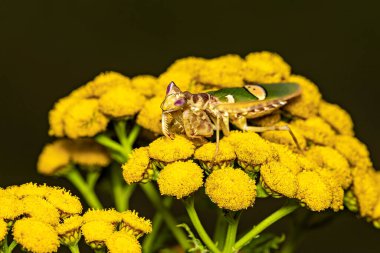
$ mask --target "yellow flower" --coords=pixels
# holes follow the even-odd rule
[[[313,171],[303,171],[297,175],[298,183],[298,187],[297,198],[303,202],[313,211],[321,211],[329,208],[332,202],[332,194],[331,189],[329,185],[317,172]]]
[[[60,244],[57,232],[55,230],[52,226],[48,224],[33,218],[23,218],[23,219],[16,221],[13,227],[13,237],[15,241],[19,244],[25,249],[30,252],[37,253],[45,253],[56,252]]]
[[[266,164],[263,164],[260,169],[261,176],[266,186],[270,188],[270,190],[288,197],[293,199],[296,195],[298,187],[297,178],[296,174],[292,173],[292,172],[284,163],[273,161]]]
[[[223,168],[222,169],[213,171],[206,180],[205,187],[206,194],[210,197],[211,200],[221,208],[234,211],[245,209],[253,205],[256,195],[256,187],[255,183],[246,173],[239,169],[235,169],[231,167]]]
[[[71,149],[72,161],[75,163],[83,166],[90,169],[94,167],[106,167],[110,164],[111,160],[110,156],[107,150],[101,145],[91,139],[79,139],[75,141],[72,150]]]
[[[136,122],[141,126],[153,132],[158,134],[162,134],[161,125],[161,119],[162,111],[160,107],[161,104],[164,99],[162,97],[158,96],[154,97],[146,102],[144,106],[138,115],[137,120]]]
[[[344,191],[342,187],[340,182],[337,180],[336,173],[327,169],[321,168],[315,171],[318,173],[329,186],[331,190],[332,196],[332,201],[330,205],[331,208],[335,211],[339,211],[344,209],[343,203],[344,199]]]
[[[204,169],[211,170],[214,168],[221,168],[229,166],[232,166],[234,161],[236,157],[235,153],[234,148],[230,143],[222,139],[219,143],[219,149],[217,154],[215,158],[216,143],[207,143],[202,146],[195,151],[194,158],[200,161]]]
[[[281,121],[281,114],[278,110],[277,112],[254,119],[252,119],[252,122],[255,124],[253,125],[262,126],[272,126]]]
[[[83,216],[84,222],[86,223],[94,221],[101,221],[106,222],[111,224],[116,225],[121,222],[121,214],[114,209],[108,209],[103,210],[89,209]]]
[[[83,219],[80,215],[75,215],[70,217],[63,220],[63,223],[60,223],[56,228],[56,230],[60,238],[61,243],[65,245],[73,245],[77,244],[80,239],[81,235],[81,231],[80,230],[83,223]]]
[[[23,208],[21,200],[20,200],[14,195],[10,193],[6,190],[0,190],[0,219],[2,218],[6,220],[14,220],[23,214]]]
[[[177,134],[173,140],[164,136],[157,139],[149,144],[149,156],[153,159],[166,163],[175,162],[173,161],[183,160],[187,159],[193,155],[195,148],[193,143],[184,137]]]
[[[38,159],[37,165],[37,169],[39,173],[46,175],[53,175],[60,172],[63,169],[70,163],[71,156],[70,151],[72,148],[72,144],[69,140],[63,139],[59,139],[49,144],[45,145]]]
[[[142,94],[147,97],[151,97],[155,95],[155,92],[157,88],[158,84],[157,78],[153,76],[147,75],[140,75],[133,78],[132,78],[131,82],[131,86]]]
[[[143,106],[145,102],[145,97],[138,91],[128,87],[120,86],[115,88],[108,91],[101,96],[99,100],[99,108],[101,112],[109,116],[114,118],[118,118],[133,117],[136,113],[140,111]]]
[[[332,145],[334,141],[335,133],[333,129],[322,119],[318,117],[312,117],[305,120],[296,120],[291,123],[291,126],[295,126],[304,137],[314,143],[318,144],[331,146]]]
[[[70,192],[60,188],[56,187],[52,188],[46,196],[46,200],[59,210],[62,216],[68,215],[79,214],[82,212],[82,205],[78,197],[71,195],[71,193]]]
[[[349,161],[352,166],[363,167],[363,168],[368,167],[372,167],[372,163],[369,156],[369,152],[365,144],[364,144],[357,139],[357,138],[349,136],[337,135],[334,139],[334,143],[333,145],[335,149],[339,152]]]
[[[120,86],[126,87],[130,87],[130,79],[127,77],[119,73],[111,71],[107,72],[102,73],[95,77],[96,78],[85,85],[85,89],[87,90],[87,94],[90,94],[86,97],[88,98],[93,97],[98,98],[108,91]]]
[[[271,142],[272,142],[285,145],[295,151],[299,151],[299,150],[291,135],[288,131],[266,131],[261,134],[262,138],[263,138]],[[298,129],[294,126],[292,126],[291,129],[295,136],[302,150],[304,150],[305,149],[307,144],[305,139]],[[275,124],[278,125],[289,125],[284,122],[279,122],[281,123]]]
[[[52,204],[45,200],[39,197],[35,196],[28,196],[22,199],[23,207],[23,212],[29,217],[31,217],[42,222],[52,225],[56,225],[59,223],[60,215],[58,211]]]
[[[352,181],[351,171],[347,160],[337,151],[329,147],[313,146],[306,152],[306,156],[310,159],[316,162],[321,167],[327,168],[333,172],[340,185],[345,189],[349,187]]]
[[[0,245],[2,244],[1,242],[4,240],[8,232],[8,227],[6,222],[1,218],[0,217]]]
[[[134,236],[127,233],[123,231],[117,231],[112,234],[106,241],[106,245],[110,253],[141,253],[141,246],[138,241]]]
[[[175,162],[165,166],[163,170],[161,170],[157,181],[161,195],[165,195],[173,196],[179,199],[188,196],[199,189],[203,184],[203,171],[198,165],[191,161],[182,162],[181,161]]]
[[[270,143],[263,139],[257,134],[253,132],[243,132],[233,131],[229,136],[224,138],[225,140],[229,142],[234,146],[236,155],[239,163],[245,170],[249,171],[253,171],[254,167],[270,161],[276,158],[277,154],[273,148]]]
[[[322,101],[319,108],[319,114],[321,118],[322,118],[328,123],[339,133],[343,135],[348,135],[352,136],[354,135],[352,118],[351,117],[348,113],[339,106],[335,104],[327,103],[329,102]]]
[[[353,171],[353,192],[358,201],[360,213],[363,217],[372,217],[374,209],[379,199],[380,195],[379,187],[379,183],[376,176],[376,172],[372,169],[367,169],[355,168]]]
[[[243,72],[244,60],[240,56],[236,55],[226,55],[220,57],[209,60],[204,65],[200,70],[198,79],[202,84],[215,86],[220,87],[240,87],[244,85],[243,78]]]
[[[98,100],[94,99],[84,99],[79,101],[68,109],[64,118],[64,130],[67,136],[74,139],[81,137],[91,137],[105,130],[109,121],[108,118],[99,112],[99,105]]]
[[[137,212],[128,210],[122,213],[122,221],[120,230],[123,230],[133,235],[137,238],[138,238],[144,235],[152,232],[152,225],[150,220],[147,220],[142,217],[139,217],[138,213]]]
[[[295,153],[290,150],[288,146],[273,143],[272,145],[275,150],[276,150],[278,154],[278,158],[277,161],[284,165],[289,169],[291,173],[296,174],[298,174],[302,169],[302,167],[300,163],[300,155]]]
[[[194,77],[198,76],[200,71],[204,68],[205,64],[207,64],[207,60],[203,58],[197,57],[187,57],[185,58],[179,59],[174,62],[167,70],[169,72],[186,72],[190,74]]]
[[[304,77],[296,75],[293,75],[288,78],[287,82],[293,82],[298,84],[301,86],[302,92],[301,96],[290,101],[289,104],[284,107],[284,110],[288,111],[294,116],[304,118],[308,118],[316,115],[318,111],[319,106],[321,99],[321,95],[317,86],[312,82]]]
[[[147,147],[142,147],[140,148],[134,149],[130,155],[128,161],[124,164],[122,166],[123,172],[123,176],[125,180],[128,184],[137,183],[143,180],[144,179],[149,180],[151,173],[148,172],[154,172],[150,168],[150,160],[149,156],[148,149]]]
[[[29,182],[31,183],[26,183],[19,186],[16,185],[7,187],[6,191],[14,195],[18,198],[20,199],[26,196],[37,196],[43,198],[45,198],[52,188],[45,185],[39,185]]]
[[[105,246],[105,242],[112,234],[115,230],[115,226],[105,221],[99,220],[95,220],[97,221],[93,221],[87,222],[81,227],[82,233],[85,238],[86,243],[90,246],[95,249],[97,249],[101,248]]]
[[[165,95],[167,86],[169,85],[169,83],[173,81],[182,91],[188,91],[190,87],[193,82],[193,78],[191,74],[187,72],[183,71],[166,71],[159,76],[158,80],[158,84],[156,87],[155,91],[157,95],[162,96],[160,95]]]
[[[64,127],[64,118],[68,109],[69,108],[73,105],[77,103],[80,99],[76,97],[71,96],[67,96],[59,100],[49,112],[49,134],[50,136],[61,137],[65,136]]]
[[[283,59],[282,57],[277,54],[265,51],[261,52],[251,53],[246,56],[246,60],[244,70],[244,79],[250,82],[267,83],[272,83],[281,82],[287,79],[290,75],[291,68]]]

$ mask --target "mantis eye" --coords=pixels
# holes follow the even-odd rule
[[[185,99],[183,98],[179,98],[181,99],[176,100],[174,104],[176,106],[183,106],[185,103]]]

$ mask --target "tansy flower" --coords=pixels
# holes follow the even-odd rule
[[[83,219],[80,215],[75,215],[68,218],[64,219],[62,223],[61,223],[55,228],[58,233],[61,243],[68,246],[77,244],[81,237],[81,227],[83,223]]]
[[[232,166],[236,157],[233,146],[228,142],[222,139],[219,143],[219,149],[217,154],[215,158],[216,143],[207,143],[202,146],[195,151],[194,158],[200,161],[203,168],[207,170],[211,170],[217,168],[221,168],[229,166]]]
[[[251,53],[246,56],[246,61],[244,67],[244,79],[249,82],[268,83],[272,83],[281,82],[287,79],[290,75],[291,68],[283,59],[282,57],[277,54],[265,51],[261,52]]]
[[[299,161],[300,161],[300,155],[297,154],[291,151],[288,147],[288,146],[273,143],[272,146],[277,152],[278,153],[278,157],[277,161],[284,165],[294,174],[298,174],[302,169],[302,168]]]
[[[199,189],[203,184],[203,171],[198,165],[191,161],[183,162],[179,161],[170,164],[166,166],[161,170],[157,181],[160,192],[163,195],[167,195],[176,197],[178,199],[188,196]]]
[[[130,87],[130,79],[127,77],[119,73],[111,71],[107,72],[102,73],[95,77],[95,79],[86,84],[86,88],[89,95],[90,94],[91,95],[87,97],[93,97],[98,98],[108,91],[120,86],[126,87]]]
[[[10,193],[6,190],[1,190],[0,193],[0,219],[2,218],[8,221],[9,220],[14,220],[23,214],[23,208],[21,200],[20,200],[14,195]]]
[[[339,152],[349,161],[352,166],[363,167],[363,168],[372,166],[372,163],[369,157],[369,152],[365,144],[364,144],[357,139],[357,138],[349,136],[337,135],[334,139],[333,147]]]
[[[205,187],[206,194],[210,197],[211,200],[221,208],[234,211],[238,211],[252,206],[255,200],[256,194],[256,187],[255,183],[246,173],[239,169],[235,169],[231,167],[221,168],[223,169],[213,171],[206,180]]]
[[[244,62],[239,55],[226,55],[220,57],[208,60],[204,66],[200,69],[198,79],[202,84],[210,85],[220,87],[240,87],[244,85],[243,78],[243,70]]]
[[[113,233],[110,237],[106,239],[106,245],[110,253],[141,253],[141,246],[136,238],[132,235],[126,232],[122,231],[118,231]]]
[[[279,112],[279,111],[271,114],[254,119],[251,121],[255,124],[253,125],[262,126],[272,126],[281,121],[281,115]]]
[[[193,155],[195,148],[193,143],[184,137],[177,134],[173,140],[164,136],[157,139],[149,144],[149,156],[153,159],[166,163],[175,162],[173,161],[183,160],[187,159]]]
[[[1,242],[4,240],[8,232],[8,229],[7,224],[1,217],[0,219],[0,245],[2,244]]]
[[[344,195],[344,191],[338,179],[337,181],[336,173],[327,169],[323,168],[319,168],[319,169],[315,171],[318,173],[329,186],[331,190],[332,196],[332,201],[330,205],[330,206],[334,211],[338,211],[343,210],[344,206],[343,207]]]
[[[192,83],[194,82],[193,77],[190,73],[183,71],[168,71],[161,74],[158,79],[158,85],[156,89],[156,94],[160,95],[158,96],[165,95],[166,89],[168,85],[171,81],[174,81],[179,88],[183,91],[188,91]]]
[[[229,142],[234,146],[236,155],[239,163],[245,170],[250,171],[255,170],[254,167],[270,161],[276,158],[277,154],[271,145],[267,141],[263,139],[257,134],[253,132],[240,132],[236,131],[231,133],[229,136],[224,138],[225,140]]]
[[[81,227],[82,233],[85,238],[86,243],[90,246],[95,249],[99,249],[104,247],[105,246],[105,242],[112,234],[115,230],[115,226],[110,223],[100,220],[96,220],[98,221],[93,221],[87,222]]]
[[[330,170],[335,174],[336,180],[338,180],[340,185],[345,189],[351,184],[352,180],[351,171],[347,160],[337,151],[329,147],[313,146],[306,152],[306,156],[310,159],[314,161],[320,166],[326,168]]]
[[[84,222],[86,223],[94,221],[101,221],[106,222],[111,224],[116,225],[121,222],[121,214],[114,209],[106,209],[102,210],[90,209],[83,215]]]
[[[128,87],[120,86],[115,88],[108,91],[101,96],[99,100],[99,108],[101,112],[113,118],[121,118],[130,117],[134,116],[137,112],[141,110],[145,102],[145,98],[138,90]]]
[[[106,167],[110,164],[111,160],[110,156],[106,149],[101,145],[91,139],[79,139],[75,141],[73,147],[71,151],[72,161],[77,164],[81,165],[88,169],[100,167]]]
[[[82,206],[80,201],[78,197],[71,195],[71,193],[70,192],[60,188],[56,187],[51,190],[46,196],[46,200],[59,210],[62,216],[77,214],[80,214],[82,211]]]
[[[14,195],[18,198],[22,198],[26,196],[37,196],[43,198],[50,192],[52,188],[45,185],[39,185],[29,182],[31,183],[26,183],[18,186],[16,185],[7,187],[6,191]]]
[[[138,238],[144,235],[152,232],[152,225],[150,220],[147,220],[139,216],[137,212],[128,210],[122,213],[122,221],[120,226],[120,230],[123,230],[133,235],[137,238]]]
[[[317,86],[309,80],[304,77],[296,75],[292,75],[286,80],[289,82],[293,82],[298,84],[301,86],[302,92],[300,96],[296,98],[291,100],[286,106],[285,105],[283,109],[291,113],[291,115],[303,118],[308,118],[316,115],[318,111],[321,100],[321,95]]]
[[[167,70],[169,72],[187,72],[193,76],[193,77],[197,77],[198,76],[200,71],[205,67],[205,64],[207,64],[207,60],[203,58],[197,57],[187,57],[185,58],[179,59],[174,62]]]
[[[149,180],[152,175],[153,171],[150,167],[150,160],[149,156],[148,149],[147,147],[142,147],[140,148],[134,149],[130,155],[128,161],[124,164],[122,166],[123,172],[123,176],[125,180],[128,184],[137,183],[145,179],[145,180]]]
[[[149,75],[141,75],[134,77],[131,81],[131,85],[134,89],[138,90],[141,94],[147,97],[151,97],[155,95],[156,94],[155,92],[157,88],[158,84],[157,78],[153,76]]]
[[[271,142],[272,142],[285,145],[297,152],[299,152],[299,149],[292,137],[290,133],[287,131],[266,131],[261,134],[262,138],[263,138]],[[303,150],[305,149],[307,144],[305,139],[298,129],[297,128],[297,127],[292,126],[291,129],[295,136],[301,149]],[[286,123],[285,122],[281,122],[277,124],[275,125],[286,125]]]
[[[37,165],[37,169],[39,173],[46,175],[53,175],[60,172],[60,170],[64,169],[70,162],[71,156],[70,150],[71,150],[73,146],[70,140],[63,139],[59,139],[49,144],[45,145],[38,159]]]
[[[109,121],[107,117],[100,113],[98,100],[94,99],[83,99],[71,106],[67,109],[66,114],[64,118],[64,130],[67,136],[74,139],[81,137],[91,137],[105,130]]]
[[[58,137],[62,137],[65,136],[64,127],[64,123],[63,121],[66,114],[66,112],[71,106],[75,104],[80,100],[78,97],[68,96],[61,99],[57,102],[55,104],[52,110],[49,111],[49,135]]]
[[[29,252],[38,253],[45,253],[56,252],[60,244],[57,232],[55,230],[52,226],[46,223],[36,219],[32,218],[23,218],[23,219],[16,221],[13,227],[13,237],[16,242]]]
[[[41,198],[34,196],[28,196],[22,199],[23,207],[23,212],[28,216],[54,226],[58,224],[59,222],[60,216],[58,211],[52,204],[45,200]]]
[[[137,120],[136,122],[141,126],[153,132],[158,134],[162,134],[161,125],[161,119],[162,111],[160,107],[161,103],[165,99],[160,96],[157,96],[147,101],[143,107],[138,115]]]
[[[335,133],[333,129],[322,119],[318,117],[312,117],[305,120],[296,120],[291,123],[291,126],[295,126],[304,137],[309,140],[317,144],[326,145],[330,146],[332,145],[334,141]]]
[[[296,174],[292,173],[292,171],[284,164],[280,162],[274,161],[261,165],[260,172],[263,182],[264,181],[266,187],[269,187],[270,190],[288,197],[290,198],[294,198],[297,192],[298,187],[297,178]]]
[[[332,202],[332,194],[331,189],[329,185],[317,172],[313,171],[303,171],[297,175],[298,183],[298,187],[297,198],[303,202],[313,211],[321,211],[329,208]]]
[[[352,136],[354,135],[352,118],[351,117],[348,113],[339,106],[335,104],[327,103],[329,102],[322,101],[319,108],[319,114],[321,118],[322,118],[328,123],[339,133],[343,135],[348,135]]]

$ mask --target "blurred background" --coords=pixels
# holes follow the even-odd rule
[[[0,187],[32,181],[71,187],[64,179],[46,178],[38,175],[35,168],[36,160],[43,145],[49,141],[47,115],[49,110],[57,100],[103,71],[110,70],[117,71],[129,76],[141,74],[159,75],[176,59],[187,56],[214,57],[232,53],[244,56],[250,52],[267,50],[279,53],[293,67],[293,72],[306,76],[317,84],[326,100],[338,104],[347,110],[354,119],[356,135],[369,146],[375,167],[380,168],[379,108],[380,28],[379,2],[375,0],[369,1],[305,1],[298,0],[240,1],[143,1],[139,0],[109,1],[82,0],[68,1],[22,1],[0,0],[0,102],[1,114]],[[347,252],[380,252],[380,231],[351,214],[343,212],[331,225],[309,233],[298,252]],[[255,220],[267,215],[274,204],[261,200],[246,218],[248,222],[247,227],[253,225]],[[137,198],[131,205],[149,217],[151,211]]]

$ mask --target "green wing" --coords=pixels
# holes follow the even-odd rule
[[[262,87],[266,90],[267,97],[264,101],[280,99],[281,100],[287,100],[299,95],[301,93],[301,89],[299,85],[295,83],[275,83],[271,84],[257,84]],[[210,94],[218,98],[222,102],[227,102],[226,95],[232,95],[236,103],[245,102],[249,102],[258,101],[258,99],[246,89],[243,87],[239,88],[226,88],[214,91],[207,92]]]

